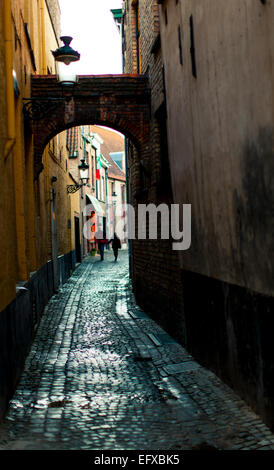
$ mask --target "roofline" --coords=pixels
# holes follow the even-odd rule
[[[124,176],[118,176],[112,175],[108,173],[108,177],[109,181],[110,179],[123,181],[126,182],[126,176],[122,177]]]

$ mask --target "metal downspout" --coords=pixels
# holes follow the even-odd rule
[[[39,0],[41,1],[40,5],[41,17],[41,33],[42,55],[42,74],[45,75],[47,74],[46,61],[46,48],[45,41],[46,43],[45,32],[45,9],[44,0]]]
[[[7,126],[8,134],[7,141],[5,145],[4,154],[4,160],[8,157],[14,146],[16,141],[15,111],[14,89],[13,76],[13,63],[12,40],[12,19],[11,4],[11,0],[4,0],[4,40],[5,54],[5,58],[6,88],[7,110]]]

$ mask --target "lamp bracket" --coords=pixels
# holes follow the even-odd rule
[[[68,194],[72,194],[78,191],[83,185],[79,184],[76,184],[72,185],[67,185],[67,192]]]
[[[23,108],[23,113],[27,119],[32,120],[39,120],[49,115],[56,110],[56,107],[60,106],[64,102],[65,98],[63,97],[57,98],[49,97],[44,98],[23,98],[24,103]]]

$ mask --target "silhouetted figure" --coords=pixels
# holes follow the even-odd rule
[[[118,249],[122,248],[121,247],[121,242],[118,236],[114,232],[114,236],[112,240],[110,240],[110,243],[112,243],[112,247],[115,259],[115,263],[117,261],[118,255]]]

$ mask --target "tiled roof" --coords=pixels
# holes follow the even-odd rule
[[[110,156],[106,156],[107,159],[111,165],[108,170],[108,174],[109,178],[119,179],[120,180],[124,181],[126,180],[126,176],[125,174],[113,160]]]
[[[71,128],[66,131],[66,143],[69,153],[69,157],[74,157],[78,156],[79,135],[79,127],[73,127],[75,128]]]

